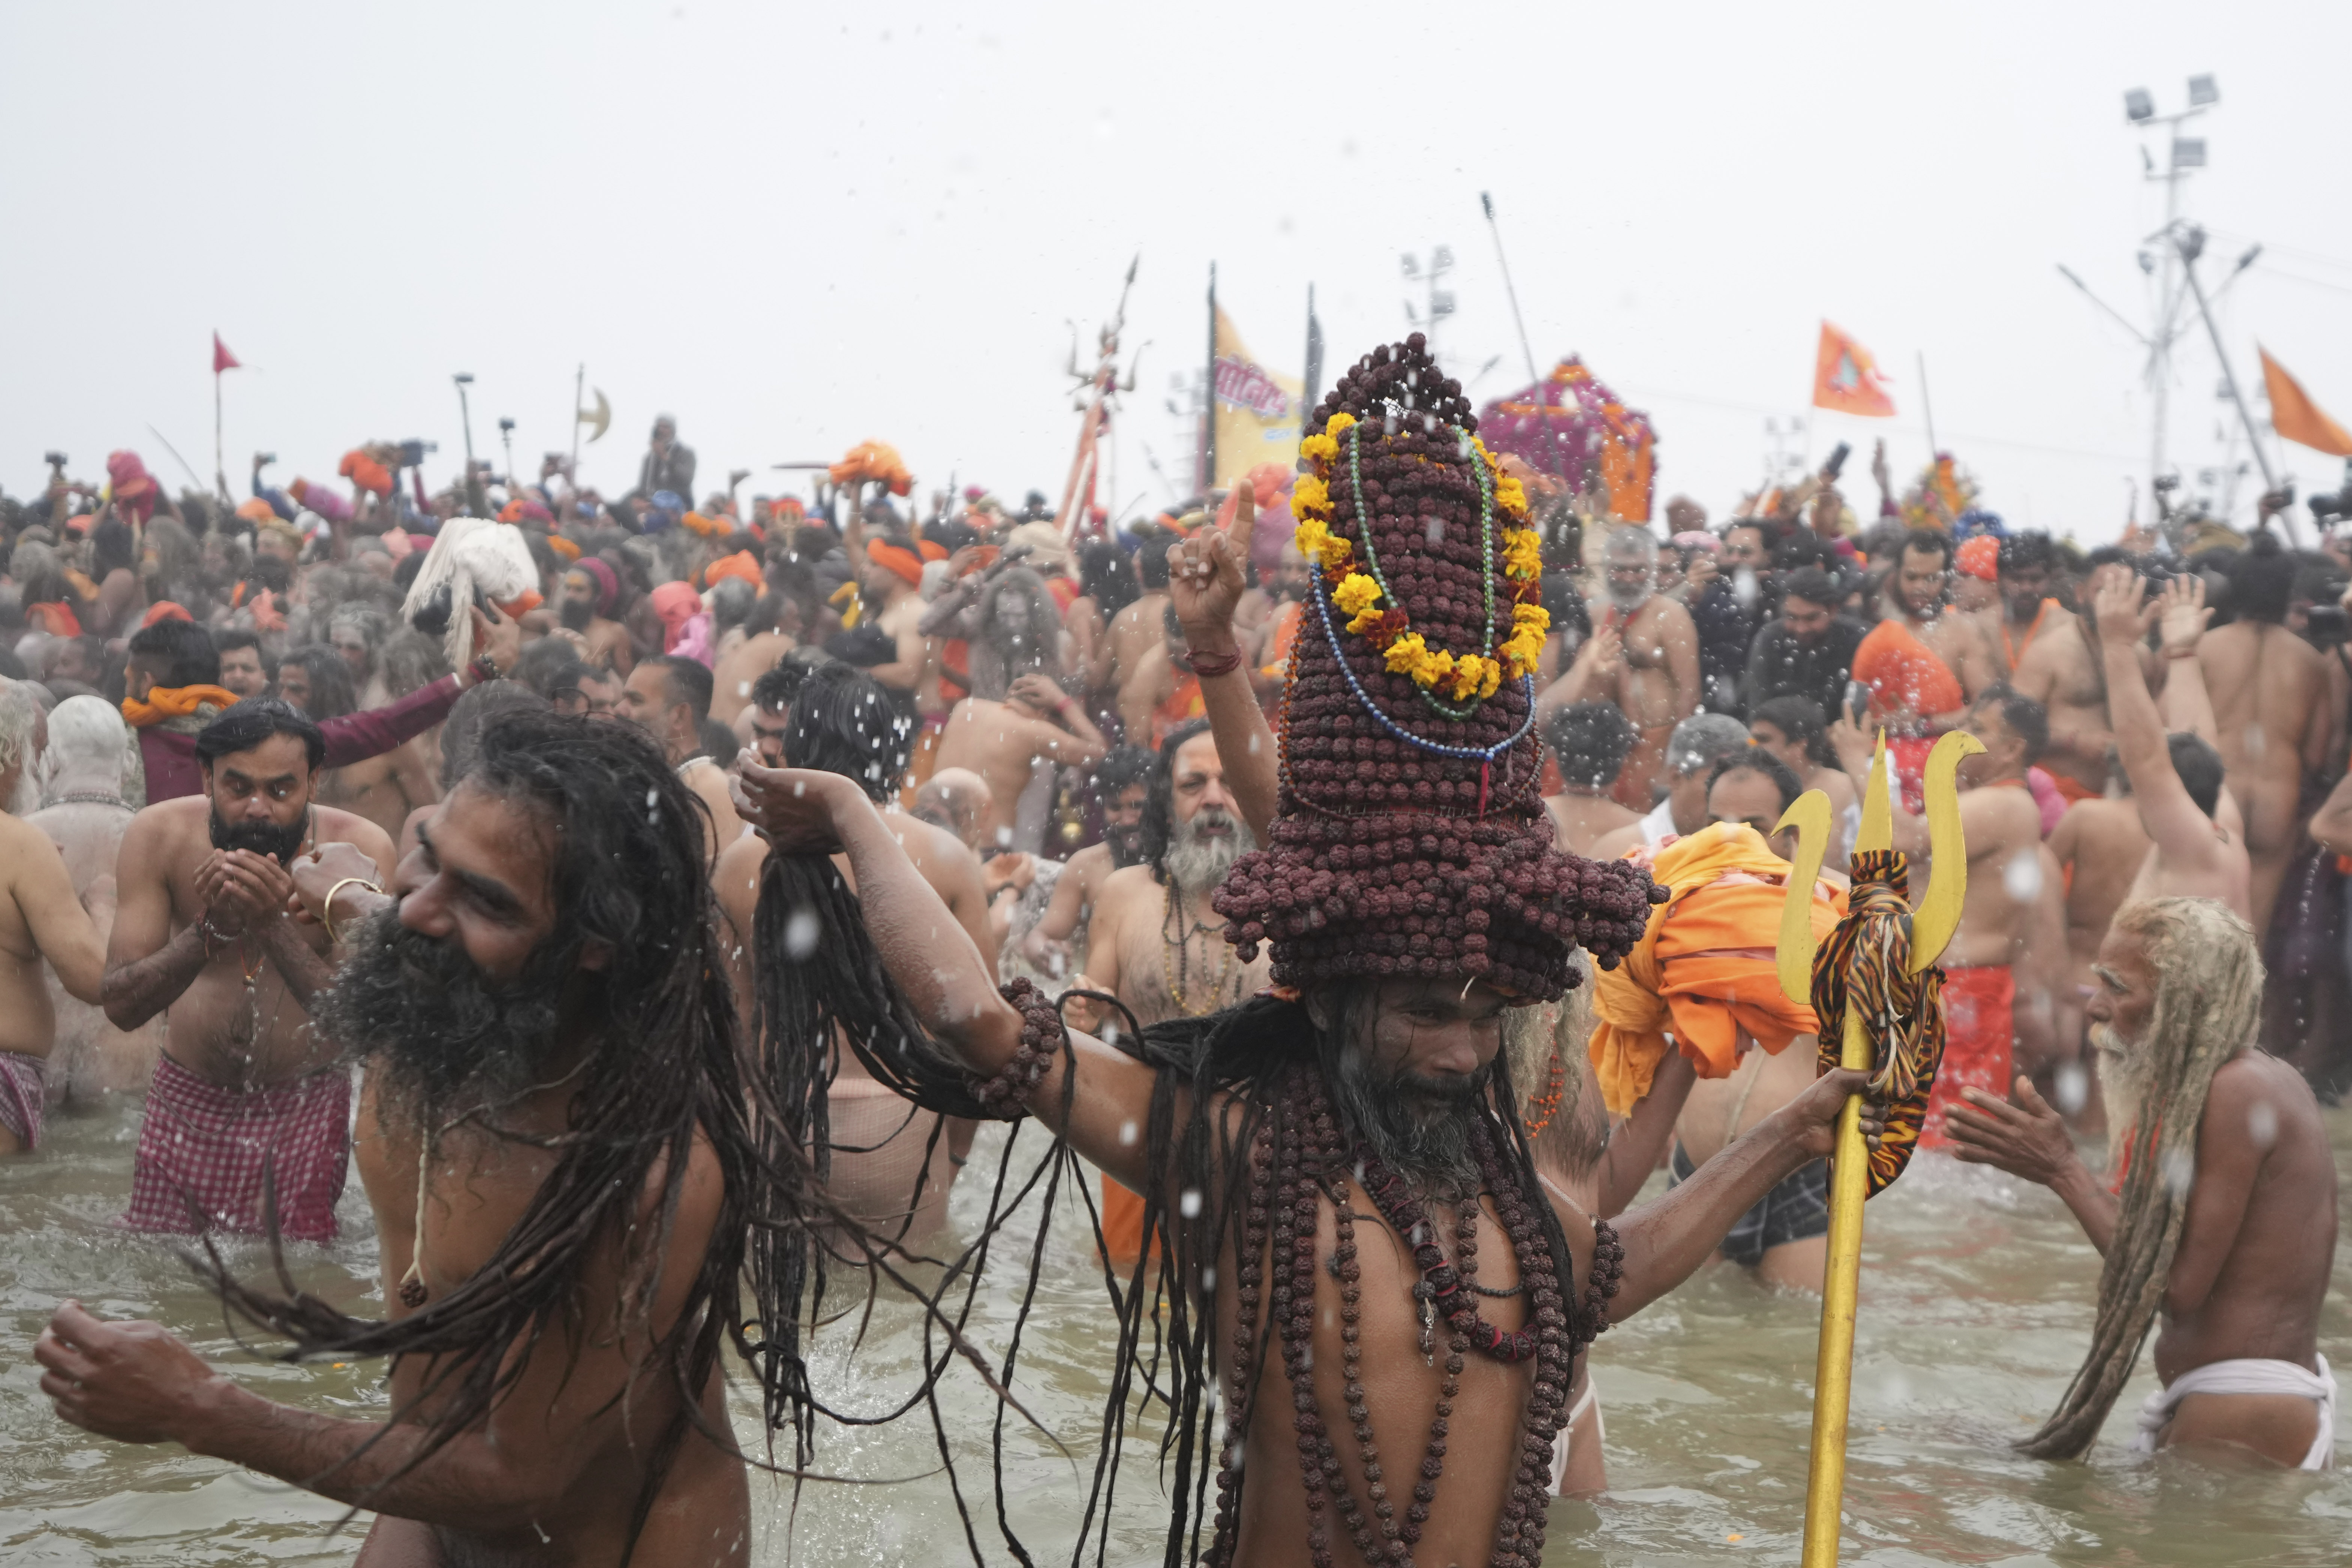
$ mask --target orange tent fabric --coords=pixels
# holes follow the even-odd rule
[[[2321,410],[2289,373],[2258,345],[2274,429],[2280,437],[2329,455],[2352,457],[2352,434]]]
[[[1774,1054],[1818,1026],[1811,1008],[1790,1002],[1780,988],[1774,957],[1789,864],[1772,853],[1759,832],[1747,825],[1716,824],[1656,850],[1652,875],[1671,890],[1670,902],[1654,910],[1643,940],[1616,969],[1596,972],[1596,1000],[1599,1021],[1588,1050],[1611,1115],[1628,1115],[1646,1092],[1668,1049],[1677,1046],[1705,1078],[1727,1078],[1738,1064],[1738,1036],[1743,1032]],[[1825,939],[1842,912],[1843,895],[1817,881],[1810,914],[1816,942]]]
[[[1945,662],[1898,619],[1882,620],[1859,644],[1852,667],[1853,677],[1871,689],[1874,710],[1885,712],[1903,708],[1922,718],[1952,712],[1966,707],[1966,695],[1960,681]]]

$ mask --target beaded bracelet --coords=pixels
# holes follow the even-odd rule
[[[1189,660],[1192,672],[1199,679],[1206,680],[1230,674],[1241,667],[1242,657],[1237,650],[1222,655],[1192,654]]]
[[[1004,1068],[990,1079],[967,1078],[967,1084],[974,1099],[1003,1120],[1015,1120],[1025,1114],[1028,1102],[1045,1075],[1054,1053],[1066,1042],[1066,1031],[1056,1005],[1026,978],[1017,978],[999,987],[1001,995],[1023,1015],[1023,1026],[1018,1049]]]

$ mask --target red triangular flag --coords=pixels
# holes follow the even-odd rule
[[[216,330],[214,334],[214,370],[215,374],[231,368],[241,368],[241,363],[223,343]]]

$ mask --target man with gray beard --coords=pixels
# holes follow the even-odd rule
[[[1265,985],[1271,961],[1267,953],[1244,962],[1223,938],[1225,921],[1211,908],[1210,898],[1236,860],[1257,846],[1227,786],[1225,771],[1207,721],[1194,721],[1169,733],[1150,777],[1143,823],[1144,860],[1112,873],[1103,883],[1086,932],[1087,972],[1073,978],[1072,987],[1116,995],[1140,1026],[1181,1017],[1199,1017],[1235,1005]],[[1114,1257],[1132,1257],[1140,1247],[1141,1199],[1105,1177],[1104,1226]],[[1097,1030],[1117,1014],[1073,997],[1071,1016]]]
[[[1684,605],[1654,592],[1658,541],[1644,525],[1612,528],[1602,550],[1608,600],[1595,624],[1595,642],[1616,656],[1609,671],[1585,696],[1614,702],[1637,729],[1639,737],[1614,785],[1615,799],[1631,809],[1643,812],[1653,805],[1652,790],[1664,764],[1667,742],[1676,725],[1697,711],[1700,694],[1699,641],[1696,626]]]
[[[1971,1088],[1948,1122],[1961,1161],[1987,1163],[2050,1187],[2064,1200],[2105,1259],[2093,1344],[2056,1414],[2020,1447],[2040,1458],[2078,1458],[2091,1447],[2160,1310],[2154,1361],[2163,1385],[2141,1407],[2136,1447],[2243,1451],[2308,1471],[2333,1468],[2336,1384],[2316,1341],[2336,1240],[2336,1178],[2326,1129],[2302,1076],[2254,1045],[2263,973],[2248,922],[2215,900],[2171,897],[2128,903],[2116,914],[2094,970],[2098,984],[2086,1007],[2111,1128],[2112,1187],[2084,1166],[2060,1116],[2020,1077],[2012,1105]]]

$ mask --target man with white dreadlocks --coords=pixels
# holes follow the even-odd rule
[[[2042,1458],[2078,1458],[2092,1446],[2160,1310],[2155,1366],[2165,1385],[2143,1405],[2136,1448],[2225,1446],[2310,1471],[2333,1468],[2336,1383],[2316,1343],[2336,1236],[2336,1177],[2327,1134],[2305,1079],[2253,1044],[2264,975],[2250,925],[2215,900],[2169,897],[2128,903],[2116,913],[2094,970],[2098,985],[2085,1006],[2109,1118],[2116,1185],[2104,1184],[2082,1163],[2059,1115],[2020,1077],[2011,1105],[1971,1088],[1948,1119],[1961,1161],[1991,1164],[2055,1190],[2105,1258],[2093,1346],[2057,1412],[2021,1448]]]
[[[1117,1047],[1065,1030],[1052,1005],[1019,982],[1003,990],[852,783],[815,773],[743,770],[745,803],[784,863],[845,849],[863,916],[821,933],[818,963],[769,966],[786,1013],[803,975],[865,974],[863,942],[908,1022],[876,1024],[852,1040],[921,1104],[953,1094],[1034,1113],[1070,1147],[1143,1197],[1145,1230],[1166,1258],[1163,1326],[1147,1329],[1148,1264],[1125,1287],[1113,1387],[1167,1399],[1171,1562],[1339,1565],[1463,1563],[1531,1568],[1541,1559],[1553,1438],[1567,1416],[1575,1361],[1596,1331],[1685,1279],[1749,1205],[1831,1145],[1833,1120],[1862,1075],[1834,1071],[1612,1233],[1539,1185],[1502,1041],[1505,1010],[1559,997],[1580,941],[1613,964],[1641,932],[1654,900],[1644,873],[1560,855],[1540,798],[1532,674],[1542,642],[1536,541],[1520,489],[1475,439],[1467,405],[1415,337],[1360,361],[1314,414],[1293,507],[1302,552],[1319,568],[1289,673],[1279,737],[1279,804],[1258,850],[1240,858],[1213,901],[1242,959],[1271,946],[1273,989],[1209,1016],[1120,1030]],[[1247,680],[1231,624],[1243,580],[1231,540],[1216,530],[1173,551],[1174,596],[1221,753],[1247,757]],[[761,925],[781,929],[803,887],[763,890]],[[1220,1401],[1227,1420],[1211,1501],[1205,1444]],[[846,983],[814,1002],[843,1018],[862,1001]],[[955,1058],[949,1075],[914,1056],[932,1044]],[[1105,1435],[1120,1432],[1127,1411],[1114,1392]]]

